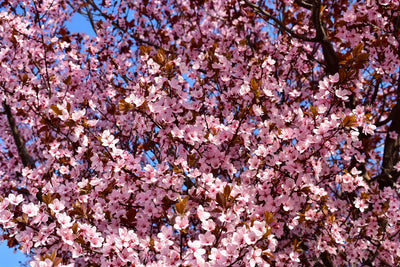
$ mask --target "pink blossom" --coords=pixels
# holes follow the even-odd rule
[[[33,219],[31,223],[34,224],[40,224],[47,221],[49,217],[47,214],[43,213],[38,213]]]
[[[118,143],[119,140],[114,137],[110,132],[109,130],[105,130],[102,135],[101,140],[103,145],[107,147],[114,148],[116,143]]]
[[[300,262],[299,255],[297,252],[291,252],[289,255],[289,256],[291,260],[291,261],[296,262]]]
[[[75,237],[71,229],[64,228],[63,229],[59,229],[58,228],[57,233],[60,237],[61,235],[62,241],[71,246],[74,244]]]
[[[61,166],[59,170],[61,174],[68,174],[69,173],[69,169],[65,166]]]
[[[188,245],[191,249],[195,258],[202,258],[202,257],[205,253],[206,252],[205,249],[201,248],[201,242],[197,240],[195,241],[189,241]]]
[[[330,80],[331,83],[335,83],[339,82],[339,73],[335,73],[337,74],[331,75],[329,76]]]
[[[171,246],[174,242],[172,240],[174,236],[173,235],[173,228],[171,227],[167,227],[163,226],[161,229],[161,232],[157,234],[157,236],[160,240],[160,244],[167,246]]]
[[[250,91],[250,87],[248,83],[243,83],[245,84],[241,85],[239,93],[241,94],[239,95],[244,95],[249,93]]]
[[[365,201],[365,200],[358,198],[354,201],[354,203],[356,208],[358,208],[361,212],[365,212],[364,211],[367,207],[368,209],[368,205]]]
[[[393,139],[397,139],[398,135],[398,133],[394,131],[390,131],[389,134],[390,138]]]
[[[256,220],[253,224],[253,226],[251,228],[254,233],[259,237],[262,237],[266,230],[266,226],[264,220],[263,222],[257,221]]]
[[[54,211],[52,212],[59,213],[61,211],[65,208],[64,201],[61,201],[57,199],[55,199],[50,205],[49,203],[49,207]]]
[[[27,214],[28,217],[34,217],[38,214],[39,210],[39,207],[33,203],[28,203],[30,204],[24,204],[22,207],[22,211],[26,214]]]
[[[239,228],[237,232],[233,233],[232,243],[235,245],[240,246],[245,243],[245,230],[243,228]]]
[[[44,260],[34,260],[30,262],[30,266],[33,267],[52,267],[53,265],[53,261],[51,259],[47,258]]]
[[[206,220],[210,217],[210,213],[204,211],[204,210],[203,206],[199,205],[197,209],[197,214],[200,220],[204,222]]]
[[[202,245],[212,245],[216,238],[215,237],[211,232],[207,232],[204,234],[200,234],[199,237],[200,242],[201,240]]]
[[[259,159],[256,157],[251,157],[249,160],[249,169],[253,170],[256,169],[259,163]]]
[[[212,261],[213,265],[222,265],[226,264],[226,261],[228,254],[223,250],[218,249],[213,247],[212,249],[211,247],[211,253],[209,257],[210,260]]]
[[[10,193],[6,199],[10,202],[10,203],[14,205],[18,205],[24,200],[23,195],[19,194],[17,195],[11,194]]]
[[[249,232],[244,235],[244,241],[249,245],[251,245],[257,242],[260,237],[254,232],[252,231]]]
[[[58,213],[56,216],[57,220],[60,224],[63,227],[61,228],[66,228],[71,227],[73,223],[72,224],[71,217],[64,213]]]
[[[71,115],[72,120],[77,121],[81,120],[85,114],[86,112],[86,110],[76,110],[78,111],[74,111]]]
[[[398,171],[400,171],[400,162],[399,162],[393,167]]]
[[[119,230],[119,234],[122,245],[127,246],[132,246],[137,245],[139,241],[136,233],[132,230],[128,230],[124,228],[120,228]]]
[[[4,210],[0,212],[0,223],[4,224],[8,222],[12,219],[13,215],[10,211],[6,210]]]
[[[177,216],[175,219],[175,221],[174,228],[178,230],[183,230],[187,228],[189,224],[188,217],[186,216],[180,217],[182,216]]]
[[[105,238],[101,237],[99,233],[96,233],[96,234],[90,237],[89,240],[91,246],[95,248],[97,248],[102,247],[104,239]]]
[[[211,231],[214,230],[216,225],[215,225],[214,221],[210,219],[210,220],[203,221],[202,224],[202,228],[207,231]]]
[[[250,252],[247,257],[250,266],[253,267],[257,265],[263,264],[264,262],[261,257],[261,254],[262,250],[260,249],[250,249]]]

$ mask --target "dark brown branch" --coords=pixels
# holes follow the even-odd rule
[[[288,33],[295,38],[303,40],[303,41],[316,42],[316,38],[312,38],[302,35],[296,33],[287,27],[278,19],[273,16],[268,12],[266,10],[255,4],[254,4],[247,0],[244,0],[249,7],[250,7],[258,13],[272,20],[279,28],[279,29]]]
[[[393,167],[398,163],[399,159],[400,137],[400,106],[398,102],[393,109],[389,117],[391,121],[385,141],[384,153],[382,163],[382,173],[377,178],[380,188],[383,188],[387,186],[392,186],[395,181],[393,176],[398,175],[398,172]],[[390,132],[396,132],[398,135],[396,139],[390,138]]]
[[[374,87],[374,91],[370,101],[369,102],[370,106],[371,105],[375,102],[379,89],[381,83],[381,79],[377,79]]]
[[[13,137],[20,158],[24,167],[34,168],[35,166],[35,161],[31,156],[27,150],[25,144],[25,142],[20,133],[17,126],[9,105],[4,102],[3,103],[3,108],[7,118]]]
[[[93,30],[97,36],[97,29],[95,25],[95,23],[92,12],[88,7],[87,10],[87,16],[91,25]]]
[[[320,15],[321,4],[320,0],[317,0],[313,6],[312,7],[312,21],[316,31],[316,37],[315,37],[318,41],[322,41],[325,39],[327,39],[327,35],[324,28],[323,27],[321,21],[321,13]]]
[[[378,127],[382,126],[386,124],[390,121],[391,121],[391,119],[389,116],[388,118],[382,121],[380,121],[376,123],[375,124],[376,127]]]
[[[160,50],[161,46],[151,42],[145,40],[141,38],[140,37],[137,33],[130,33],[125,29],[124,29],[118,24],[117,20],[110,18],[110,16],[105,13],[99,8],[95,2],[91,0],[87,0],[86,3],[90,5],[93,9],[93,11],[97,11],[101,17],[111,22],[112,25],[122,32],[126,33],[127,34],[132,38],[138,42],[141,43],[154,47]],[[87,8],[88,12],[87,14],[81,10],[77,10],[77,12],[85,16],[85,15],[88,16],[89,21],[92,23],[94,22],[93,18],[94,14],[92,11]],[[97,33],[98,29],[95,26],[93,29],[97,35]],[[165,48],[162,48],[167,51],[169,51]]]
[[[313,6],[312,3],[311,3],[307,1],[299,0],[295,0],[295,3],[304,8],[309,9],[307,10],[312,10]]]
[[[400,73],[399,71],[397,82],[397,102],[389,116],[390,121],[391,119],[391,124],[389,127],[388,132],[386,136],[385,143],[384,154],[382,162],[382,170],[381,174],[377,178],[380,188],[383,188],[387,186],[393,187],[397,180],[399,172],[393,168],[399,162],[400,142]],[[394,139],[390,138],[390,132],[394,131],[399,135]],[[397,54],[400,58],[400,48],[399,46]],[[398,27],[395,24],[394,27]]]
[[[312,11],[312,20],[314,27],[316,31],[316,36],[312,38],[304,35],[300,35],[296,33],[283,24],[281,21],[274,17],[268,12],[264,9],[248,0],[244,0],[246,4],[258,13],[272,20],[280,30],[285,31],[293,37],[304,41],[317,42],[321,44],[326,66],[326,70],[328,74],[333,75],[339,71],[339,60],[337,55],[329,38],[325,28],[322,23],[321,18],[321,0],[314,0],[312,5],[309,1],[296,0],[296,3],[302,7]]]
[[[339,61],[336,53],[331,42],[330,41],[327,33],[325,28],[322,23],[321,18],[321,0],[316,0],[312,8],[312,19],[316,32],[316,40],[321,44],[328,74],[333,75],[339,71]]]
[[[332,75],[338,72],[339,70],[339,61],[336,53],[331,42],[325,40],[321,42],[322,50],[323,48],[323,53],[326,65],[326,69],[328,73],[328,74]]]
[[[321,261],[322,259],[323,265],[320,263],[318,263],[314,266],[334,267],[332,266],[334,266],[331,261],[329,257],[327,252],[323,252],[320,256]]]

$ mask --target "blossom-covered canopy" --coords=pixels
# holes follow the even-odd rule
[[[400,230],[399,152],[400,142],[400,2],[396,0],[105,0],[0,0],[0,225],[3,241],[32,256],[31,266],[395,266],[400,264],[399,234]],[[96,35],[70,32],[68,22],[77,14],[86,16]]]

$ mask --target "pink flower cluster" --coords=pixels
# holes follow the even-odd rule
[[[3,240],[32,256],[30,266],[359,266],[397,266],[400,262],[400,214],[399,161],[397,120],[400,57],[399,50],[399,1],[316,1],[190,0],[162,1],[146,0],[128,1],[10,0],[0,8],[0,99],[3,104],[0,119],[0,224]],[[69,31],[67,23],[77,12],[89,16],[94,35]],[[337,60],[337,72],[331,72],[332,61]],[[316,15],[324,30],[316,28]]]

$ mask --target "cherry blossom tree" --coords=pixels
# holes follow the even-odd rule
[[[0,96],[2,104],[0,120],[0,223],[3,241],[32,256],[31,266],[395,266],[400,264],[400,190],[399,186],[400,108],[400,0],[138,0],[134,1],[56,0],[1,0],[0,5]],[[76,14],[83,15],[90,21],[96,36],[68,32],[67,22]]]

